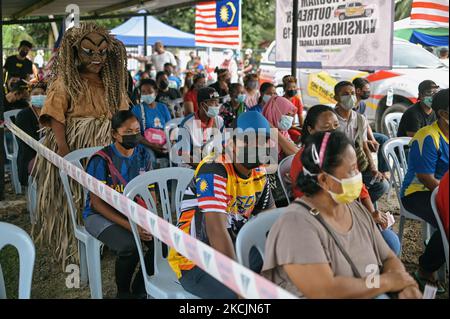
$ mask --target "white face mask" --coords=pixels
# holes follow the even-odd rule
[[[42,108],[44,104],[46,97],[46,95],[35,95],[31,96],[31,104],[36,107]]]
[[[349,110],[353,109],[355,107],[357,100],[356,96],[354,95],[343,95],[345,96],[341,96],[340,99],[341,100],[340,104],[344,109]]]
[[[265,105],[272,97],[272,95],[264,95],[262,99]]]
[[[153,94],[149,94],[151,95],[142,95],[141,97],[141,101],[144,103],[150,104],[154,102],[156,98],[157,97]]]
[[[219,116],[220,112],[220,106],[207,106],[208,108],[206,113],[209,118],[214,118],[218,116]]]
[[[292,126],[294,118],[291,116],[286,115],[282,115],[280,121],[278,125],[278,127],[281,131],[285,131],[289,130]]]

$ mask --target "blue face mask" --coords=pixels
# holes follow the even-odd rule
[[[272,95],[264,95],[262,99],[265,105],[272,97]]]
[[[35,95],[31,96],[31,104],[36,107],[41,108],[43,107],[46,97],[46,95]]]
[[[246,96],[245,94],[241,94],[237,96],[237,101],[240,103],[244,103],[245,99],[246,101]]]
[[[155,96],[154,94],[150,95],[142,95],[141,98],[141,102],[148,104],[150,104],[154,102],[156,97]]]
[[[289,130],[292,126],[294,118],[291,116],[286,115],[282,115],[282,116],[278,125],[278,127],[281,131],[285,131]]]
[[[433,100],[433,96],[426,96],[425,98],[424,96],[423,103],[429,108],[431,108]]]

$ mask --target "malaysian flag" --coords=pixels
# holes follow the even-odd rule
[[[411,19],[411,25],[419,25],[422,27],[440,27],[449,28],[449,0],[414,0],[412,4]]]
[[[219,1],[203,2],[196,5],[195,34],[196,46],[223,48],[241,49],[241,0],[217,0]]]
[[[198,207],[204,212],[214,212],[227,213],[227,209],[229,197],[226,193],[226,189],[227,179],[216,174],[201,174],[196,180]]]
[[[53,65],[58,54],[59,48],[64,34],[65,28],[65,24],[63,19],[59,33],[58,37],[54,45],[51,56],[45,67],[44,72],[44,80],[46,80],[51,76],[52,70]]]

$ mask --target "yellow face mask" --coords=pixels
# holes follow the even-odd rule
[[[360,195],[363,186],[362,175],[363,174],[359,173],[358,174],[350,178],[340,180],[330,174],[326,174],[337,182],[341,184],[343,191],[341,194],[337,194],[328,190],[329,194],[332,196],[333,200],[337,203],[343,204],[347,204],[351,203],[357,199]]]

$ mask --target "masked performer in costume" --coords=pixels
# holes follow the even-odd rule
[[[126,95],[127,82],[126,51],[123,44],[111,36],[107,30],[92,23],[84,23],[77,27],[72,27],[64,34],[58,56],[52,69],[52,74],[45,104],[41,112],[40,121],[46,128],[44,145],[63,156],[74,150],[91,147],[111,144],[110,119],[117,110],[128,109],[128,99]],[[74,237],[67,203],[59,176],[58,169],[42,157],[39,157],[33,170],[37,180],[38,191],[37,225],[33,228],[36,242],[43,242],[51,246],[57,260],[62,261],[64,265],[70,256],[76,256],[76,241]],[[82,207],[81,187],[74,183],[72,188],[76,207]]]

